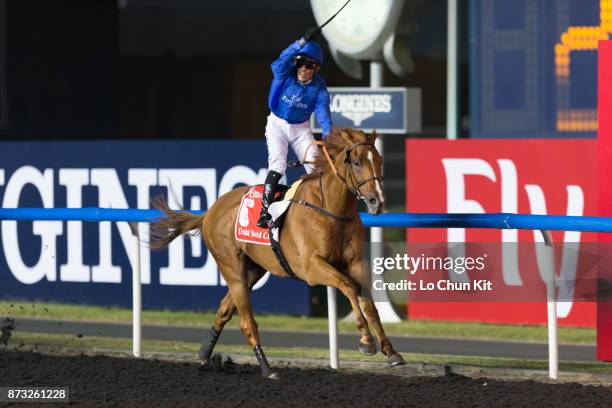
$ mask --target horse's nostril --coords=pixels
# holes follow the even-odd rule
[[[370,204],[375,205],[379,202],[378,201],[376,198],[370,198],[369,200]]]

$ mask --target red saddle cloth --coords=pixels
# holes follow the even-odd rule
[[[257,185],[250,188],[245,195],[243,195],[236,219],[235,228],[235,239],[240,241],[258,244],[270,245],[268,228],[258,228],[257,223],[262,207],[263,185]],[[277,199],[281,195],[277,191],[276,195]]]

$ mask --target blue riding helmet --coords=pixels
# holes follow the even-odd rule
[[[319,44],[313,41],[308,42],[299,50],[297,56],[302,55],[314,60],[321,66],[323,62],[323,52]]]

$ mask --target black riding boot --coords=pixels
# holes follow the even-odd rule
[[[281,174],[275,171],[269,171],[265,181],[263,194],[262,199],[262,207],[259,219],[257,225],[262,228],[267,228],[271,217],[268,212],[268,208],[273,201],[276,188],[280,179],[282,176]]]

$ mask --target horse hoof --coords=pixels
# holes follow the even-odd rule
[[[376,354],[377,352],[377,348],[375,343],[374,342],[370,343],[361,343],[360,341],[359,347],[359,351],[363,354],[367,356],[372,356]]]
[[[198,357],[200,361],[203,365],[209,363],[210,359],[211,358],[207,357],[205,351],[201,348],[198,353]]]
[[[273,371],[266,376],[265,377],[270,380],[280,380],[280,378],[281,378],[279,373],[275,371]]]
[[[392,366],[405,365],[406,363],[403,358],[399,353],[396,353],[389,356],[388,357],[388,362],[390,366]]]
[[[208,367],[215,370],[219,370],[222,369],[223,365],[222,361],[223,357],[220,353],[216,353],[209,357],[201,356],[200,357],[201,367]]]
[[[211,357],[209,354],[208,356],[203,352],[201,350],[198,354],[198,357],[202,365],[206,365],[211,364]]]

